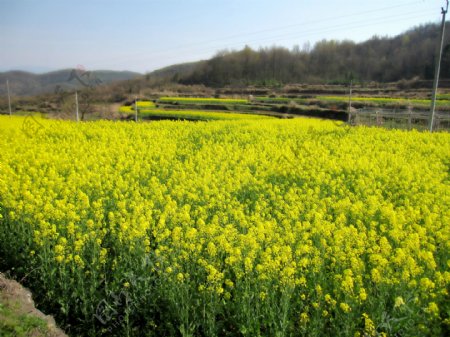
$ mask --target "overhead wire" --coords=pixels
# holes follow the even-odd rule
[[[429,17],[432,11],[425,11],[421,10],[393,15],[387,17],[375,18],[371,20],[360,20],[356,22],[348,22],[319,29],[312,29],[300,32],[291,32],[274,36],[259,38],[261,39],[242,40],[242,38],[268,33],[280,31],[296,27],[308,26],[317,22],[312,20],[299,23],[239,34],[231,35],[217,39],[178,45],[170,48],[152,51],[142,51],[129,54],[125,56],[115,57],[107,59],[102,59],[101,64],[109,63],[109,66],[121,64],[125,61],[153,59],[164,57],[165,61],[172,59],[179,59],[178,54],[182,52],[187,55],[213,53],[222,50],[245,45],[252,45],[266,41],[278,42],[286,40],[290,37],[294,38],[309,37],[330,32],[333,32],[345,29],[352,29],[400,20],[407,20],[424,17]],[[393,9],[407,6],[411,6],[411,2],[377,9],[365,11],[339,16],[334,16],[320,20],[327,23],[339,21],[343,19],[357,16],[359,17],[365,14],[380,12],[384,13]],[[224,41],[236,39],[241,39],[241,41],[230,44],[223,43]],[[177,52],[177,56],[164,56],[171,52]],[[204,47],[209,44],[208,48],[194,49],[195,45]],[[90,66],[95,66],[96,62],[92,62]],[[419,13],[421,15],[412,15]],[[413,4],[421,2],[417,1]],[[107,61],[114,61],[112,63]]]
[[[296,38],[298,39],[311,37],[320,34],[325,34],[329,32],[334,32],[382,24],[397,21],[405,21],[407,20],[425,17],[427,13],[422,12],[419,13],[415,12],[399,15],[391,16],[373,20],[363,20],[355,22],[341,24],[320,29],[308,30],[300,32],[289,32],[291,33],[267,37],[255,40],[244,40],[234,43],[225,45],[219,44],[205,48],[197,49],[185,49],[183,54],[190,55],[194,54],[196,55],[203,54],[208,52],[212,53],[217,52],[217,50],[231,49],[237,47],[242,48],[246,45],[250,46],[258,43],[267,42],[275,42],[279,45],[279,42]],[[164,57],[165,62],[166,61],[177,58],[179,56],[166,56],[167,53],[174,49],[169,49],[151,53],[138,58],[131,58],[134,60],[152,59]]]

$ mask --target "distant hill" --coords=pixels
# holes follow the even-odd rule
[[[86,71],[79,69],[65,69],[41,74],[37,74],[21,71],[11,71],[0,73],[0,95],[6,95],[6,80],[9,79],[10,90],[13,95],[23,96],[57,92],[59,90],[67,90],[80,89],[87,86],[96,86],[108,84],[119,81],[135,79],[143,75],[138,73],[129,71],[112,71],[108,70]]]
[[[156,81],[162,81],[166,80],[176,82],[181,78],[192,74],[192,72],[200,66],[206,63],[208,61],[199,61],[195,62],[192,62],[173,65],[159,69],[145,75],[147,81],[151,80]]]

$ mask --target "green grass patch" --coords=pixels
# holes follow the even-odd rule
[[[35,316],[18,312],[19,308],[19,304],[12,305],[11,303],[4,303],[4,301],[0,299],[0,336],[5,337],[15,337],[38,336],[47,336],[47,323],[43,320]]]
[[[263,115],[249,114],[228,113],[222,112],[212,112],[192,110],[167,110],[156,109],[152,110],[141,110],[139,113],[139,117],[154,117],[175,118],[179,119],[200,120],[228,120],[251,119],[263,119],[272,118],[272,117]]]
[[[361,103],[385,105],[395,104],[402,105],[428,106],[432,103],[430,99],[414,99],[400,98],[378,97],[370,97],[352,96],[352,102],[357,102]],[[254,102],[281,104],[287,104],[291,102],[300,103],[304,103],[313,100],[332,103],[337,103],[348,102],[349,98],[348,96],[317,96],[312,99],[296,98],[274,97],[255,97]],[[446,106],[450,107],[450,94],[437,95],[437,106]]]
[[[269,103],[288,103],[293,100],[293,99],[281,97],[256,97],[253,100],[256,102]]]
[[[354,96],[352,98],[352,102],[358,102],[365,103],[363,102],[371,103],[383,104],[385,105],[390,104],[409,105],[407,104],[428,106],[431,104],[431,100],[427,99],[416,99],[398,98],[376,97],[362,97]],[[336,102],[348,102],[349,98],[348,96],[316,96],[316,99],[321,101]],[[450,106],[450,100],[441,99],[437,103],[438,106]]]
[[[437,97],[438,100],[450,100],[450,93],[446,94],[438,94]]]

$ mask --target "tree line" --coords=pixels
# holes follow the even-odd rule
[[[291,49],[279,47],[262,48],[255,50],[247,46],[239,51],[221,51],[208,61],[199,63],[187,74],[178,74],[173,75],[172,81],[184,84],[202,84],[215,87],[231,85],[264,85],[294,83],[347,83],[351,80],[362,81],[391,82],[407,79],[417,78],[427,80],[433,78],[436,59],[438,51],[440,25],[434,24],[427,24],[412,29],[395,37],[382,37],[376,36],[362,43],[357,43],[347,40],[342,41],[328,40],[322,40],[311,47],[307,44],[301,48],[297,46]],[[441,70],[441,78],[450,78],[450,25],[447,25],[445,45]]]

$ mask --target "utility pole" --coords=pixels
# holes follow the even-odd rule
[[[448,13],[449,0],[446,0],[446,9],[441,8],[442,20],[440,36],[440,44],[438,56],[436,65],[435,70],[435,76],[433,86],[431,109],[430,126],[429,124],[430,132],[434,131],[433,130],[435,113],[436,100],[438,84],[439,80],[441,60],[443,48],[445,31],[445,22],[447,11]]]
[[[352,105],[351,107],[352,101],[352,81],[353,83],[352,79],[350,82],[349,95],[348,112],[348,118],[347,123],[350,123],[351,120],[350,115],[351,117],[351,113]]]
[[[138,115],[137,100],[137,96],[135,96],[135,122],[139,121],[138,120]]]
[[[75,91],[75,96],[76,112],[76,120],[78,123],[79,119],[79,113],[78,102],[78,98],[77,91]]]
[[[12,114],[11,105],[10,92],[9,85],[9,81],[8,78],[6,81],[7,87],[8,101],[9,113],[10,117]]]

